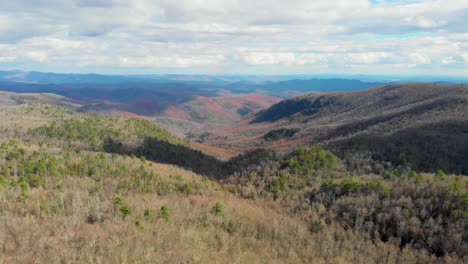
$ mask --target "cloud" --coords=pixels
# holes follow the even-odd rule
[[[3,63],[12,62],[16,61],[17,58],[14,56],[0,56],[0,62]]]
[[[431,59],[428,56],[420,54],[421,53],[412,53],[408,55],[410,56],[409,57],[411,62],[417,65],[420,64],[429,64],[431,63]]]
[[[210,66],[219,65],[223,63],[225,58],[221,55],[216,56],[189,56],[185,57],[179,56],[156,56],[134,57],[126,57],[120,58],[119,63],[120,66],[129,67],[162,67],[185,68],[189,67]]]
[[[40,50],[33,50],[31,51],[27,51],[22,53],[22,57],[29,60],[36,62],[46,62],[48,59],[48,54],[46,51]]]
[[[283,64],[290,64],[294,63],[295,59],[295,57],[293,53],[280,52],[252,52],[241,55],[242,60],[247,63],[251,65],[262,65]]]
[[[60,69],[65,65],[72,67],[97,67],[101,69],[120,67],[124,68],[171,69],[223,70],[228,72],[245,68],[254,73],[284,68],[288,71],[303,73],[315,67],[328,66],[327,71],[345,73],[357,70],[386,73],[390,69],[398,69],[410,66],[416,70],[438,72],[442,68],[463,70],[468,60],[468,32],[465,19],[468,15],[468,2],[456,0],[399,1],[340,0],[335,1],[283,0],[179,0],[40,0],[34,1],[18,0],[3,2],[0,17],[0,54],[0,62],[17,62],[25,67],[38,63],[53,69]]]
[[[451,57],[446,57],[441,60],[441,62],[443,65],[447,65],[456,63],[456,59],[455,61],[454,57],[450,56]]]
[[[352,53],[347,56],[349,60],[351,63],[362,64],[374,64],[379,63],[384,60],[391,58],[393,55],[389,53],[385,52],[365,52],[363,53]]]
[[[468,63],[468,53],[464,54],[461,55],[465,63]]]
[[[23,39],[38,36],[47,35],[64,29],[64,27],[60,25],[56,25],[49,23],[43,21],[38,18],[30,18],[18,19],[14,17],[0,15],[0,43],[14,42]]]
[[[101,8],[107,8],[121,5],[125,6],[128,5],[129,1],[121,0],[74,0],[74,2],[78,7],[82,7]]]

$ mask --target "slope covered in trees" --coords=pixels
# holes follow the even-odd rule
[[[354,171],[348,170],[347,161],[320,147],[304,147],[281,153],[270,150],[254,150],[226,161],[221,161],[190,148],[188,143],[147,121],[133,118],[99,118],[56,106],[35,103],[11,107],[1,111],[0,142],[0,258],[8,263],[37,261],[42,262],[190,262],[241,263],[252,262],[287,263],[371,263],[383,260],[389,263],[463,263],[467,261],[467,178],[439,172],[435,174],[420,173],[407,166],[372,174],[362,173],[366,164],[356,163]]]
[[[400,170],[386,171],[381,175],[363,175],[347,171],[343,165],[331,152],[316,147],[311,149],[301,148],[285,156],[260,163],[256,166],[252,166],[227,179],[226,184],[234,192],[245,198],[254,199],[271,199],[279,201],[287,207],[290,213],[302,215],[309,224],[312,232],[318,232],[332,223],[339,223],[343,228],[353,230],[373,241],[382,241],[403,248],[407,246],[417,249],[424,249],[436,256],[456,255],[462,258],[466,257],[468,224],[467,203],[468,193],[466,176],[447,176],[441,169],[435,174],[421,174],[408,167]]]
[[[381,168],[390,162],[392,167],[410,166],[421,171],[435,172],[439,169],[455,173],[468,174],[468,165],[465,158],[468,147],[468,136],[466,124],[468,120],[468,86],[441,84],[418,83],[414,84],[397,84],[353,92],[311,94],[282,101],[237,124],[233,128],[221,130],[206,138],[206,142],[215,146],[243,150],[256,147],[286,150],[296,146],[318,144],[334,151],[334,153],[345,159],[359,159],[365,156],[368,164],[379,163]],[[293,133],[285,133],[289,131],[296,131]]]

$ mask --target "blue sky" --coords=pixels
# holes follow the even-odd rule
[[[0,70],[14,69],[59,72],[91,72],[108,74],[137,73],[263,74],[344,74],[466,76],[468,71],[468,30],[465,19],[468,15],[468,0],[393,1],[365,0],[288,0],[126,0],[18,0],[2,2],[0,10]]]

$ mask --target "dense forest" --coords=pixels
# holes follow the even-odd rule
[[[362,169],[366,168],[382,172],[385,169],[393,169],[396,167],[402,167],[409,166],[418,170],[435,172],[440,169],[457,174],[468,174],[468,132],[468,121],[460,120],[447,120],[445,121],[399,131],[390,135],[384,135],[364,134],[348,139],[343,139],[328,145],[338,155],[348,162],[350,169]]]
[[[346,228],[361,232],[373,241],[378,240],[395,244],[402,248],[408,245],[418,249],[423,248],[438,256],[454,254],[462,257],[466,256],[468,233],[468,194],[466,190],[467,181],[463,176],[449,177],[441,170],[435,174],[420,174],[410,168],[399,171],[387,171],[382,175],[355,175],[343,169],[332,153],[319,148],[306,149],[302,148],[281,159],[254,168],[229,178],[228,182],[235,193],[249,199],[267,198],[279,200],[288,205],[293,212],[305,210],[321,219],[308,219],[313,230],[320,230],[326,223],[339,223]]]

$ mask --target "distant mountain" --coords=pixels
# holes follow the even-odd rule
[[[303,88],[307,91],[319,90],[326,91],[338,91],[360,89],[367,87],[377,86],[379,84],[415,82],[425,82],[448,83],[454,84],[463,83],[468,83],[468,78],[464,77],[436,76],[389,76],[385,75],[381,76],[375,75],[251,75],[237,74],[222,75],[216,74],[212,75],[196,74],[119,74],[109,75],[101,74],[53,73],[33,71],[24,71],[18,70],[0,71],[0,82],[18,82],[44,84],[113,84],[133,82],[146,83],[161,83],[172,82],[195,83],[204,84],[210,86],[223,86],[224,88],[241,89],[249,89],[255,86],[260,89],[275,90],[276,87],[282,90],[291,88],[294,90],[300,90]]]
[[[84,83],[107,84],[135,81],[139,79],[131,76],[106,75],[92,74],[68,74],[46,73],[33,71],[29,72],[23,71],[0,71],[0,80],[4,81],[43,84],[75,84]]]
[[[372,89],[351,92],[323,93],[311,94],[282,101],[236,124],[229,130],[225,129],[214,134],[219,135],[206,139],[213,145],[241,150],[256,147],[279,148],[288,148],[292,146],[317,144],[326,145],[342,155],[351,155],[355,152],[365,153],[378,160],[390,161],[397,165],[407,164],[421,170],[433,171],[440,168],[449,171],[468,174],[468,163],[466,159],[468,155],[468,85],[420,84],[395,84]]]
[[[6,107],[15,106],[28,103],[37,102],[46,104],[57,105],[70,108],[75,108],[75,109],[80,107],[80,105],[74,103],[69,99],[60,95],[43,93],[24,93],[20,94],[16,93],[0,91],[0,109]]]
[[[276,92],[288,91],[307,92],[322,92],[345,91],[350,91],[364,89],[378,86],[388,84],[384,82],[366,82],[354,79],[340,79],[335,78],[331,79],[300,79],[290,80],[275,82],[270,82],[256,86],[261,90]]]
[[[17,71],[0,71],[0,82],[17,82],[43,84],[105,84],[138,83],[167,83],[167,82],[208,84],[210,86],[224,85],[239,82],[243,83],[247,82],[255,84],[270,81],[279,81],[294,78],[290,76],[266,76],[244,75],[192,75],[170,74],[145,74],[123,75],[82,74],[66,73],[51,73],[32,71]]]
[[[104,111],[113,110],[120,110],[132,112],[141,115],[154,115],[162,111],[169,105],[182,102],[190,99],[195,94],[203,96],[216,96],[216,91],[204,87],[193,83],[146,83],[134,82],[114,84],[42,84],[8,82],[0,82],[0,90],[21,93],[52,93],[64,96],[76,102],[94,110]]]
[[[341,91],[361,89],[383,84],[378,82],[365,82],[353,79],[290,79],[298,76],[258,76],[184,75],[109,75],[87,74],[64,74],[18,71],[0,71],[0,90],[21,93],[52,93],[64,96],[83,106],[85,111],[125,111],[146,116],[165,116],[164,112],[173,110],[175,106],[191,101],[197,96],[210,98],[228,95],[260,94],[267,96],[285,98],[310,92]],[[245,113],[257,108],[249,107],[237,110]],[[196,106],[189,115],[189,120],[197,114]],[[190,112],[190,106],[186,104],[185,112]]]

